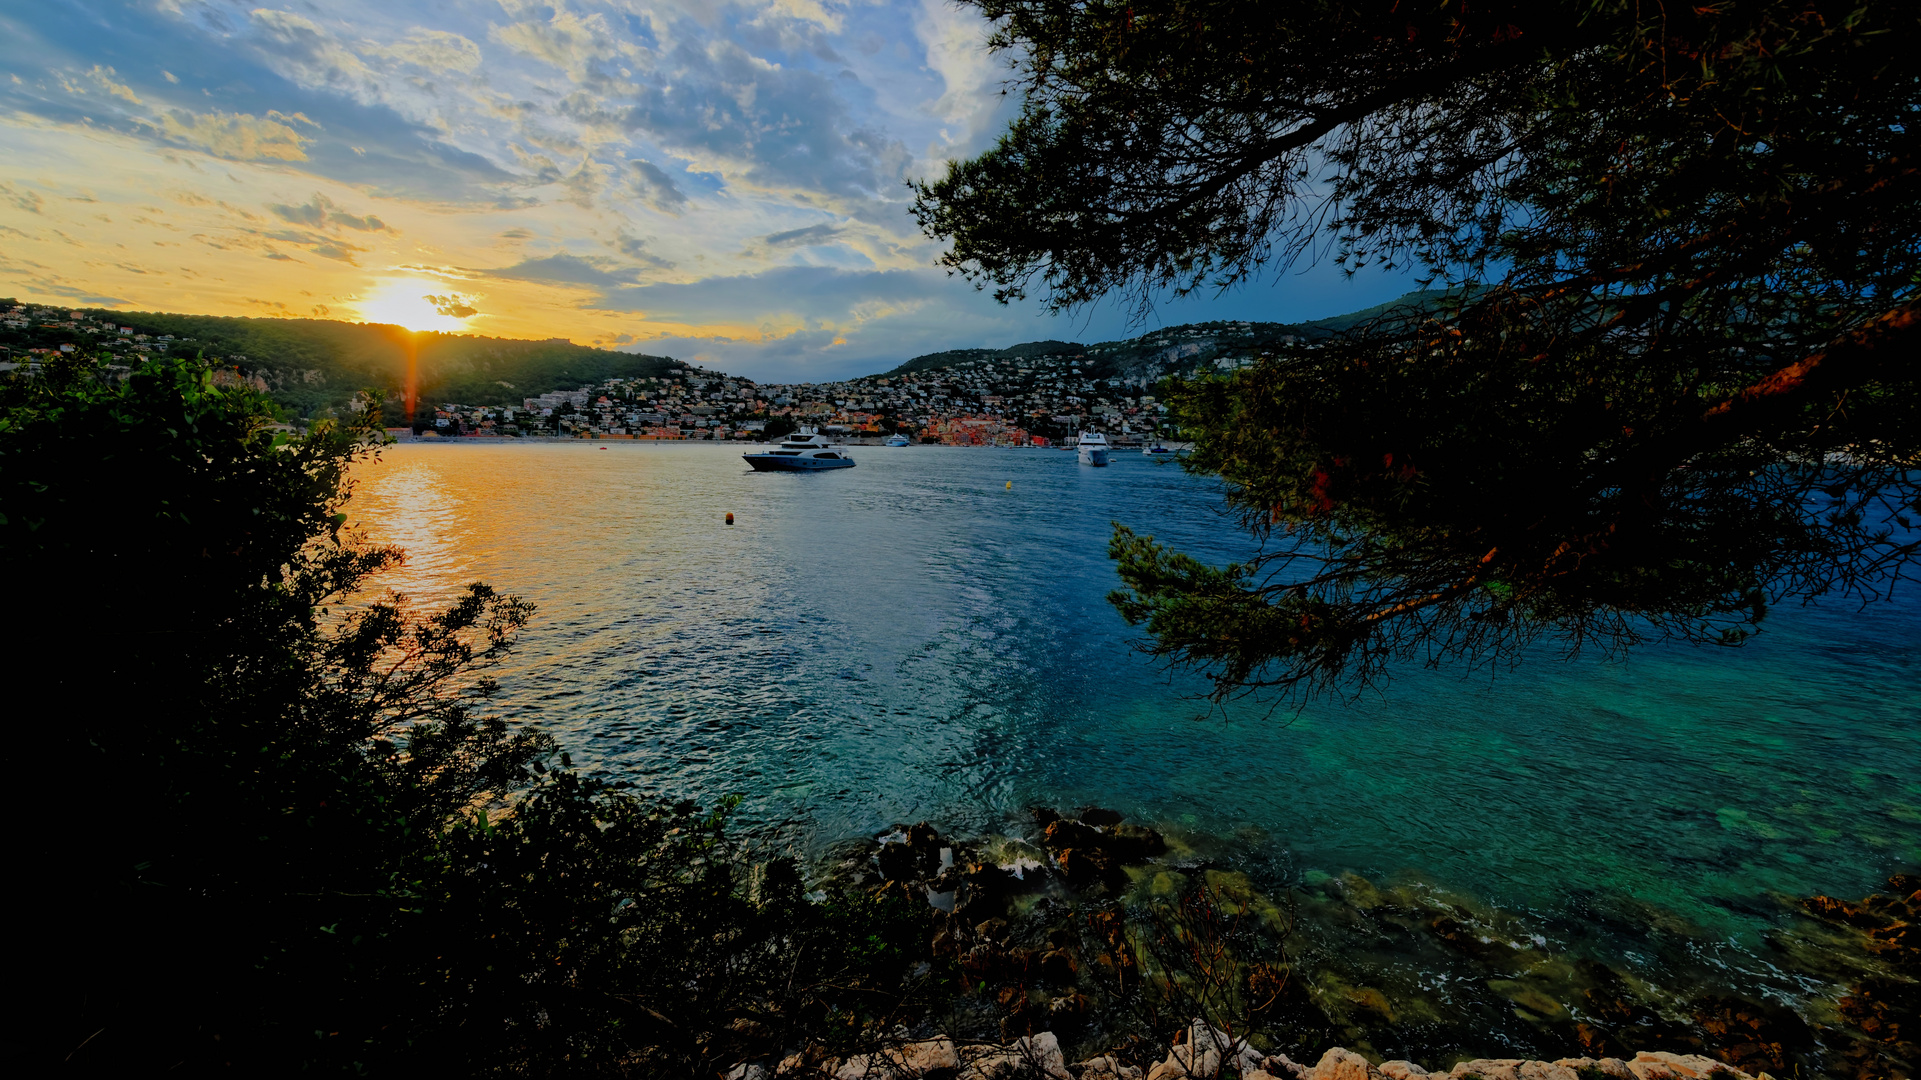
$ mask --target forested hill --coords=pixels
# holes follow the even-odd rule
[[[478,405],[519,403],[523,398],[558,389],[573,389],[610,378],[660,377],[687,366],[673,359],[579,346],[562,339],[536,341],[424,332],[413,335],[398,326],[325,320],[225,317],[100,310],[99,315],[151,335],[174,334],[171,352],[176,355],[201,353],[259,378],[277,401],[304,415],[341,407],[361,389],[380,386],[397,395],[404,379],[408,338],[417,350],[420,399]]]
[[[1084,347],[1070,342],[1049,340],[1022,344],[999,350],[978,348],[949,350],[918,356],[885,373],[889,377],[925,370],[946,367],[970,361],[1009,359],[1046,355],[1075,355],[1084,351]]]
[[[957,349],[917,356],[884,374],[894,376],[966,363],[1040,356],[1081,357],[1091,374],[1100,377],[1152,378],[1212,361],[1252,357],[1278,344],[1322,339],[1399,314],[1417,314],[1433,308],[1448,293],[1438,290],[1409,292],[1392,301],[1363,310],[1301,323],[1222,321],[1172,326],[1130,339],[1084,345],[1052,340],[1026,343],[1003,349]]]

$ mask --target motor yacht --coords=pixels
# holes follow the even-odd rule
[[[776,449],[742,455],[744,459],[755,471],[808,471],[852,467],[857,463],[848,456],[843,448],[832,443],[825,437],[808,428],[803,428],[782,441]]]
[[[890,447],[904,447],[910,445],[910,442],[906,436],[900,434],[896,434],[885,441],[884,445]]]
[[[1080,432],[1077,442],[1078,459],[1081,464],[1095,466],[1105,466],[1109,464],[1110,447],[1104,435],[1098,432]]]
[[[1145,446],[1141,451],[1143,455],[1154,456],[1176,456],[1178,452],[1167,447],[1158,441],[1154,441]]]

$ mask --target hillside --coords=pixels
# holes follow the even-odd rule
[[[952,366],[966,362],[1024,358],[1045,355],[1078,355],[1084,351],[1084,346],[1054,339],[1017,345],[1003,349],[963,349],[949,350],[918,356],[885,373],[887,377]]]
[[[1155,379],[1176,370],[1187,370],[1198,364],[1240,357],[1250,358],[1274,346],[1291,342],[1320,340],[1403,313],[1420,313],[1435,307],[1448,293],[1440,290],[1413,291],[1386,303],[1354,312],[1301,323],[1223,321],[1189,324],[1161,329],[1135,338],[1087,345],[1051,340],[1026,343],[1003,349],[960,349],[920,355],[883,374],[890,377],[972,363],[1046,356],[1082,357],[1084,372],[1095,378]]]
[[[169,350],[173,355],[201,354],[257,379],[277,402],[303,417],[343,407],[363,388],[380,387],[397,396],[403,385],[408,344],[417,350],[420,395],[423,402],[455,401],[474,405],[517,404],[522,398],[616,378],[661,377],[687,366],[672,359],[579,346],[561,339],[536,341],[438,333],[411,334],[398,326],[325,320],[226,317],[71,308],[150,336],[173,335]],[[38,326],[35,340],[57,327]],[[77,335],[72,339],[83,347],[93,344]]]

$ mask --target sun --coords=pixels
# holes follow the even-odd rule
[[[451,293],[439,282],[423,277],[385,278],[356,303],[359,315],[364,322],[397,324],[413,331],[463,331],[469,328],[468,320],[478,313],[470,305],[471,297]]]

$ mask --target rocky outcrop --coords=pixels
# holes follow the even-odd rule
[[[743,1063],[727,1073],[726,1080],[1231,1080],[1599,1080],[1774,1080],[1768,1073],[1752,1075],[1708,1056],[1643,1051],[1632,1058],[1574,1058],[1551,1061],[1519,1059],[1474,1059],[1456,1063],[1451,1069],[1431,1071],[1411,1061],[1395,1060],[1375,1065],[1367,1057],[1341,1047],[1330,1048],[1311,1069],[1280,1055],[1272,1056],[1198,1018],[1177,1035],[1164,1060],[1142,1067],[1110,1052],[1068,1065],[1057,1036],[1047,1031],[1002,1045],[961,1046],[944,1037],[904,1043],[874,1052],[835,1060],[798,1052],[776,1064]]]

